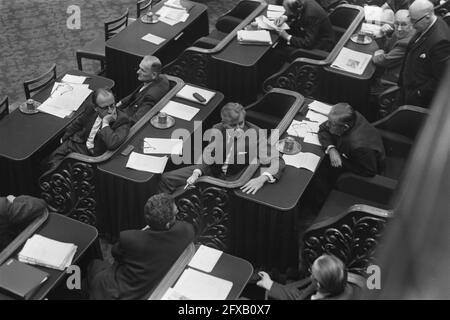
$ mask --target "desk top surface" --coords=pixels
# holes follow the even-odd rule
[[[172,132],[177,129],[186,129],[192,134],[194,131],[194,121],[205,121],[210,114],[219,106],[220,106],[224,98],[222,93],[215,91],[216,93],[208,104],[204,105],[175,97],[176,92],[170,100],[185,104],[192,107],[199,108],[200,110],[191,121],[175,118],[175,124],[172,128],[166,129],[159,129],[154,127],[149,123],[143,126],[127,144],[118,149],[118,151],[112,156],[110,160],[98,165],[99,170],[104,173],[116,176],[138,183],[146,183],[156,174],[148,172],[140,171],[127,168],[125,167],[130,156],[125,156],[121,155],[121,151],[126,148],[130,144],[134,146],[133,152],[143,153],[143,138],[171,138]],[[190,140],[188,141],[184,141],[183,150],[186,150],[190,144]],[[150,156],[164,156],[157,154],[153,154]],[[208,89],[207,90],[213,91],[215,90]],[[196,87],[195,85],[189,84],[190,85]],[[170,161],[168,161],[168,166]]]
[[[283,211],[287,211],[293,209],[297,204],[312,178],[315,173],[303,168],[296,168],[287,164],[280,179],[277,183],[271,184],[267,183],[254,195],[243,193],[239,188],[234,191],[237,196],[241,198]],[[313,153],[319,156],[323,159],[324,153],[322,147],[312,144],[304,143],[302,138],[294,137],[302,146],[301,152],[308,152]],[[300,111],[294,118],[299,121],[306,119],[305,115],[309,108],[305,108],[302,114]],[[305,99],[305,104],[308,104],[314,100]],[[259,175],[259,169],[254,175]],[[286,132],[282,137],[287,136]],[[316,169],[320,166],[320,162]]]
[[[159,50],[167,44],[184,30],[193,22],[197,20],[207,10],[207,6],[196,2],[192,2],[194,5],[189,12],[189,18],[184,22],[180,22],[172,26],[160,21],[154,24],[147,24],[138,19],[134,22],[130,24],[123,30],[106,42],[106,48],[120,51],[137,56],[154,55]],[[149,33],[167,40],[158,45],[152,43],[141,39],[141,38]],[[153,7],[152,11],[156,12],[164,5],[164,1],[162,1]]]
[[[56,213],[50,213],[49,217],[38,230],[36,234],[44,236],[58,241],[72,243],[77,246],[77,250],[73,260],[74,265],[78,261],[83,254],[95,240],[97,238],[98,234],[97,230],[93,227],[70,218]],[[51,289],[55,287],[62,278],[66,275],[65,271],[58,270],[39,266],[33,266],[49,274],[49,278],[44,283],[32,296],[31,299],[38,300],[45,298]],[[7,299],[13,299],[9,296],[0,292],[0,300]],[[11,256],[16,258],[23,246],[22,246]]]
[[[234,300],[238,299],[253,273],[253,267],[251,263],[243,259],[223,252],[213,268],[208,274],[208,272],[200,271],[209,275],[232,282],[233,286],[227,296],[226,300]],[[189,259],[181,259],[184,261],[177,261],[174,269],[174,274],[167,274],[154,291],[149,299],[160,299],[169,288],[174,286],[183,272],[189,268],[188,264],[194,255],[195,251],[190,254]]]
[[[75,114],[65,118],[60,118],[46,113],[40,112],[30,115],[22,113],[18,108],[0,121],[0,156],[15,161],[21,161],[27,159],[49,142],[79,115],[90,102],[90,95],[80,107]],[[102,87],[112,88],[114,85],[114,81],[103,77],[95,76],[76,70],[72,70],[57,78],[57,82],[66,74],[79,75],[88,77],[84,83],[89,84],[89,88],[92,90]],[[49,98],[53,83],[49,85],[32,97],[36,101],[42,102]]]
[[[367,80],[371,79],[374,74],[376,70],[375,64],[371,61],[370,61],[362,74],[360,75],[352,73],[346,71],[331,67],[331,65],[326,66],[323,68],[329,72],[343,75],[350,78],[354,78],[360,80]],[[351,50],[357,51],[363,53],[373,55],[374,52],[379,49],[378,45],[374,39],[370,44],[358,44],[349,39],[344,46],[345,47]],[[357,33],[360,30],[358,29]]]

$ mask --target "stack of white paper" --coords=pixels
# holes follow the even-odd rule
[[[150,42],[156,45],[158,45],[165,41],[166,39],[152,34],[150,33],[149,33],[141,38],[144,40]]]
[[[163,22],[172,26],[176,24],[181,22],[185,22],[189,17],[189,14],[184,10],[173,8],[167,6],[163,6],[163,7],[155,13],[159,16],[159,20]]]
[[[202,245],[200,246],[191,260],[188,265],[193,268],[207,272],[211,272],[222,254],[222,251]]]
[[[260,16],[254,19],[257,22],[258,26],[260,29],[271,30],[287,30],[291,28],[285,23],[284,23],[280,26],[276,26],[274,22],[270,21],[269,19],[264,16]]]
[[[67,74],[60,80],[63,82],[75,84],[83,84],[87,77],[83,76],[78,76]]]
[[[173,289],[178,293],[183,296],[193,300],[225,300],[229,293],[232,287],[232,282],[209,275],[193,269],[188,269],[183,272]]]
[[[305,120],[300,121],[296,120],[293,120],[290,126],[287,131],[288,134],[294,136],[300,137],[304,137],[309,133],[317,133],[319,130],[319,123]]]
[[[237,33],[237,38],[240,44],[267,44],[269,45],[272,44],[271,36],[270,35],[269,31],[265,30],[239,30]]]
[[[371,60],[372,56],[371,55],[352,50],[345,47],[343,47],[333,63],[332,62],[331,67],[332,67],[356,74],[361,75],[364,71]]]
[[[276,19],[285,13],[285,11],[284,7],[279,5],[275,5],[269,4],[267,10],[267,17],[272,20],[274,20]]]
[[[211,99],[215,96],[215,92],[208,90],[196,87],[191,86],[186,84],[176,95],[176,97],[182,98],[191,101],[203,104],[205,105],[209,103]],[[201,102],[194,97],[194,93],[197,93],[201,95],[206,100],[203,102]]]
[[[201,110],[197,108],[196,108],[180,103],[173,101],[169,101],[166,105],[160,112],[165,112],[165,113],[174,117],[182,119],[187,121],[191,121],[194,116]]]
[[[161,157],[150,156],[134,152],[132,152],[129,157],[126,167],[132,169],[148,172],[155,173],[163,173],[167,162],[168,158],[167,156]]]
[[[366,34],[370,34],[374,36],[375,37],[382,37],[383,34],[381,30],[381,26],[379,25],[367,23],[363,23],[361,27],[360,31]]]
[[[306,119],[307,118],[314,122],[318,122],[319,124],[324,122],[328,120],[328,117],[322,114],[315,112],[309,109],[306,115]]]
[[[179,139],[173,139],[151,138],[145,138],[144,141],[144,149],[143,147],[144,154],[172,154],[181,155],[183,146],[183,140]]]
[[[90,94],[93,91],[89,89],[87,84],[66,83],[60,82],[56,82],[53,87],[51,93],[50,97],[39,106],[37,110],[47,113],[63,118],[70,115],[74,111],[75,111],[82,105],[85,100]]]
[[[62,270],[71,265],[72,261],[77,249],[76,245],[69,243],[65,243],[50,239],[37,234],[28,239],[18,256],[19,261],[31,264],[44,266],[50,268]]]
[[[394,16],[392,11],[390,10],[384,10],[383,8],[376,6],[364,6],[365,20],[370,23],[377,24],[381,25],[386,23],[391,24],[395,23],[394,22]]]
[[[297,168],[304,168],[312,172],[314,172],[320,160],[320,157],[312,153],[305,153],[301,152],[294,155],[283,155],[283,158],[287,166],[288,165],[293,166]]]
[[[307,143],[316,145],[321,146],[321,144],[319,140],[318,135],[314,133],[307,133],[304,137],[304,142]]]
[[[322,114],[327,115],[329,114],[332,108],[332,106],[315,100],[309,104],[308,107],[309,109]]]

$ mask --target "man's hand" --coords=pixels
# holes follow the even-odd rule
[[[103,126],[108,125],[109,125],[111,121],[114,121],[114,118],[112,114],[108,114],[104,116],[102,120],[103,122]]]
[[[275,20],[275,24],[278,28],[280,26],[288,20],[287,16],[283,15],[282,15]]]
[[[13,202],[15,198],[15,196],[13,195],[9,195],[6,197],[7,199],[10,203],[14,203]]]
[[[387,24],[384,24],[381,28],[381,32],[385,35],[390,33],[394,31],[394,30],[391,25]]]
[[[375,51],[373,55],[376,56],[383,54],[384,54],[384,50],[383,49],[379,49]]]
[[[342,161],[341,157],[339,153],[335,148],[331,148],[329,151],[329,155],[331,164],[332,166],[337,168],[338,167],[342,167]]]
[[[261,176],[252,179],[248,181],[245,185],[240,188],[244,193],[250,194],[254,194],[263,186],[265,182],[267,182],[269,178],[265,175],[261,175]]]
[[[280,37],[287,41],[290,36],[286,31],[287,30],[280,30],[282,29],[278,30]]]
[[[122,101],[118,101],[120,102],[116,103],[116,108],[120,108],[122,105]]]
[[[273,284],[273,280],[270,277],[266,272],[265,272],[262,271],[257,274],[262,278],[256,284],[260,287],[261,287],[269,291],[271,288]]]
[[[194,171],[191,176],[186,180],[187,184],[192,185],[194,184],[199,177],[199,175],[197,171]]]

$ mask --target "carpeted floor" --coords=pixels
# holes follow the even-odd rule
[[[104,35],[103,22],[118,16],[124,12],[128,6],[131,18],[136,16],[136,0],[0,0],[0,99],[7,95],[11,103],[24,101],[25,97],[22,83],[39,75],[47,70],[55,62],[57,66],[57,73],[61,74],[76,67],[75,51],[83,46],[87,41]],[[211,28],[219,16],[235,6],[240,0],[203,0],[197,1],[207,5],[210,22]],[[70,5],[79,5],[81,16],[81,30],[70,30],[67,26],[67,21],[70,15],[67,11]],[[98,65],[86,63],[87,71],[96,72]]]

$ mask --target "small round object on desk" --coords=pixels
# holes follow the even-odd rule
[[[170,128],[175,125],[175,120],[172,116],[168,115],[166,115],[166,120],[165,122],[161,122],[160,118],[160,114],[156,114],[150,121],[153,126],[160,129],[165,129]]]
[[[28,100],[19,105],[19,109],[22,113],[27,114],[35,114],[39,112],[39,111],[37,108],[42,104],[39,102],[35,101],[31,99],[28,99]],[[33,103],[34,107],[35,108],[30,108],[28,104]]]
[[[140,18],[143,23],[152,24],[154,24],[158,22],[159,20],[159,15],[158,15],[154,13],[150,13],[152,14],[147,13]]]
[[[290,155],[294,155],[300,152],[301,150],[301,144],[295,139],[291,137],[287,137],[287,138],[279,140],[276,144],[276,147],[279,152],[285,154]]]
[[[350,39],[354,42],[358,44],[370,44],[372,42],[372,38],[369,36],[365,35],[361,36],[360,34],[353,34]]]

